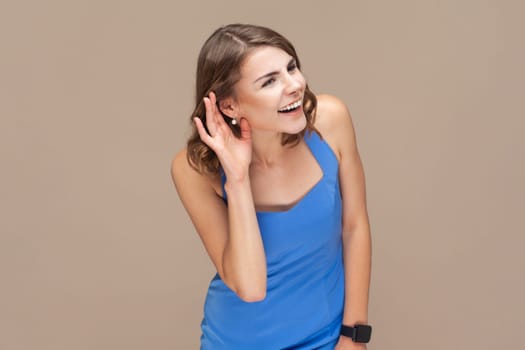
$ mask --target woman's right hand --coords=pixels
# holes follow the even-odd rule
[[[239,138],[235,136],[230,128],[225,121],[217,106],[215,93],[210,92],[209,97],[204,97],[204,102],[206,110],[206,124],[209,134],[204,127],[201,119],[195,117],[194,120],[201,140],[215,152],[229,180],[242,180],[248,177],[252,154],[252,148],[251,129],[247,120],[243,118],[239,121],[241,133]]]

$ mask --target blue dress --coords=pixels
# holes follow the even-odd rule
[[[343,315],[344,297],[344,274],[342,250],[342,204],[339,188],[338,161],[330,146],[314,132],[306,132],[304,139],[323,172],[323,177],[301,200],[288,210],[276,212],[256,212],[267,261],[267,292],[264,300],[249,303],[242,300],[225,284],[217,273],[210,283],[204,306],[204,317],[201,323],[201,350],[271,350],[314,349],[333,350],[338,340]],[[222,172],[223,196],[227,201],[224,186],[225,178]]]

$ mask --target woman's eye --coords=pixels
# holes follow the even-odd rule
[[[271,78],[265,82],[262,86],[264,87],[270,84],[276,79],[273,78]]]
[[[293,70],[297,69],[297,66],[294,64],[288,67],[289,72],[290,71],[295,71]]]

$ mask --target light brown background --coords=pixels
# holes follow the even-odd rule
[[[523,233],[524,165],[524,46],[523,3],[516,1],[305,1],[265,2],[221,1],[177,3],[173,1],[3,1],[0,6],[1,219],[0,224],[0,350],[197,349],[203,300],[214,269],[178,199],[168,171],[172,156],[184,145],[193,98],[194,70],[199,48],[217,26],[233,22],[264,24],[281,32],[295,44],[311,86],[316,93],[332,93],[344,99],[352,113],[367,180],[368,203],[373,241],[373,258],[369,321],[375,327],[369,349],[519,349],[524,327]]]

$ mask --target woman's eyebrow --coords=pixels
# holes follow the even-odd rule
[[[275,75],[279,73],[278,71],[272,71],[258,78],[253,82],[254,84],[258,81],[264,78],[266,78]],[[295,59],[292,57],[289,62],[287,66],[288,66],[293,63],[294,63]]]

